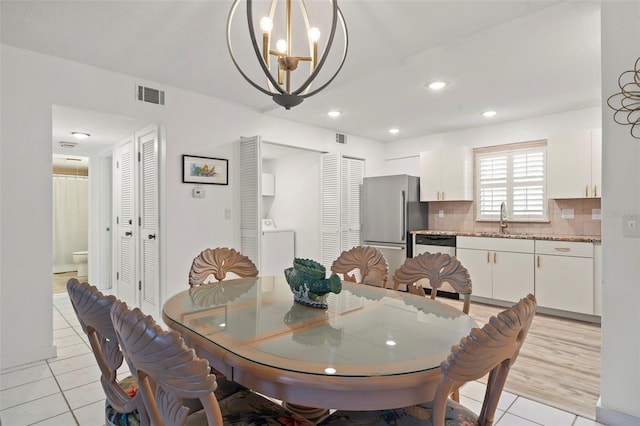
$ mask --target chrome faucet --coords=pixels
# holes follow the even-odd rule
[[[507,212],[506,203],[502,201],[500,209],[500,233],[506,233],[506,228],[508,227],[507,218]]]

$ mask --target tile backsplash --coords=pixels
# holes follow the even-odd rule
[[[601,200],[597,198],[586,198],[584,199],[550,199],[548,203],[548,216],[549,222],[540,223],[532,222],[516,222],[508,221],[508,232],[514,233],[591,236],[601,236],[601,222],[600,218]],[[475,203],[468,201],[438,201],[429,203],[428,224],[429,230],[459,231],[468,232],[499,232],[499,226],[498,222],[475,221]]]

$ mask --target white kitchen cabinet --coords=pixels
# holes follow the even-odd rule
[[[420,201],[473,201],[473,156],[471,147],[457,147],[438,150],[420,152]]]
[[[555,135],[548,138],[547,151],[547,192],[549,198],[565,199],[570,198],[601,198],[601,164],[602,136],[601,129],[594,129],[564,134]]]
[[[537,240],[535,244],[536,267],[535,272],[535,293],[539,307],[543,307],[592,315],[594,314],[594,270],[593,243],[550,241]]]
[[[472,295],[474,296],[510,302],[516,302],[530,293],[534,295],[534,280],[533,261],[534,245],[533,240],[500,238],[474,237],[458,236],[457,241],[456,256],[469,271],[472,282]]]

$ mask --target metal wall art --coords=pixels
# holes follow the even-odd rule
[[[634,69],[623,72],[618,79],[618,84],[620,88],[620,92],[614,94],[607,99],[607,103],[614,111],[614,121],[619,124],[631,126],[630,132],[633,138],[640,139],[640,57],[635,61]]]

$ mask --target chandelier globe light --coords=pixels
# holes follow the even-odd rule
[[[335,0],[286,0],[234,0],[227,21],[227,45],[232,61],[240,73],[253,87],[270,96],[279,105],[288,110],[302,103],[304,99],[318,93],[329,85],[339,73],[345,61],[348,48],[348,33],[343,15]],[[236,42],[237,51],[248,52],[250,46],[253,53],[242,56],[233,50],[232,39]],[[241,23],[242,19],[238,15],[246,13],[246,27]],[[341,53],[333,44],[343,44]],[[246,11],[239,7],[242,2],[246,3]],[[256,36],[257,31],[262,35],[260,42]],[[239,45],[238,40],[245,42]]]

